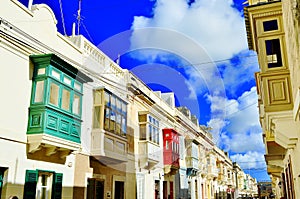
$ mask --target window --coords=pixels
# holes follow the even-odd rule
[[[49,102],[54,105],[57,106],[59,105],[59,85],[53,82],[51,82],[50,85],[50,97]]]
[[[55,199],[59,199],[61,198],[62,190],[62,184],[63,174],[61,173],[56,173],[51,171],[33,170],[26,170],[26,175],[24,189],[24,193],[23,198],[26,199],[50,199],[54,198]]]
[[[51,191],[53,178],[53,174],[48,172],[41,172],[38,174],[37,191],[36,195],[38,199],[50,199],[51,197]]]
[[[267,60],[268,68],[270,68],[281,67],[282,65],[281,49],[280,44],[280,40],[278,39],[273,39],[271,40],[266,40],[265,42],[266,50]]]
[[[266,21],[263,22],[263,26],[264,32],[272,31],[277,30],[278,30],[278,23],[276,19],[272,20]]]
[[[159,124],[158,120],[153,117],[150,115],[148,115],[149,119],[148,128],[149,126],[149,140],[155,143],[159,144]]]
[[[156,118],[149,114],[140,114],[139,117],[140,135],[140,140],[146,140],[159,144],[159,122]]]
[[[43,102],[44,96],[44,81],[37,81],[35,84],[35,90],[36,88],[34,99],[34,103],[38,103]]]
[[[105,130],[121,136],[126,136],[127,126],[127,104],[122,100],[118,97],[111,93],[105,90],[96,90],[94,93],[94,109],[93,128],[101,128],[102,125],[104,129]],[[101,111],[103,115],[102,117],[101,115]]]

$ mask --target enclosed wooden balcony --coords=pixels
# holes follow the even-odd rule
[[[33,80],[28,122],[27,132],[28,152],[32,158],[41,157],[46,157],[54,155],[62,159],[72,152],[81,149],[81,124],[83,89],[83,84],[93,80],[81,72],[76,68],[54,54],[43,54],[41,55],[33,55],[29,57],[34,66],[33,76]],[[34,153],[37,157],[32,157]]]
[[[199,143],[195,140],[186,140],[186,144],[187,150],[186,159],[187,175],[190,176],[196,176],[198,171],[199,171],[199,164],[198,149],[198,145]]]
[[[169,174],[172,175],[176,173],[178,171],[179,167],[179,134],[173,129],[163,129],[163,134],[164,150],[163,154],[164,158],[164,168],[165,174]]]

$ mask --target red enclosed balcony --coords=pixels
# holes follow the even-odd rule
[[[164,154],[163,152],[164,158],[164,170],[166,174],[175,174],[179,168],[179,134],[173,129],[163,129],[163,140]]]

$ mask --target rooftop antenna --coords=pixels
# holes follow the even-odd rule
[[[79,0],[79,2],[77,3],[79,3],[78,7],[77,16],[77,35],[79,35],[80,31],[81,16],[81,0]]]
[[[29,0],[28,3],[28,8],[30,11],[33,3],[33,0]]]

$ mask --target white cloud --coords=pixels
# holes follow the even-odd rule
[[[254,78],[244,77],[251,68],[248,64],[242,64],[248,60],[242,61],[238,68],[230,65],[224,69],[224,79],[222,79],[220,72],[213,60],[229,59],[236,55],[240,55],[240,52],[247,49],[247,44],[244,20],[239,11],[233,7],[233,0],[196,0],[190,6],[186,0],[157,0],[152,17],[139,16],[135,16],[131,28],[133,31],[130,40],[131,46],[131,50],[144,49],[153,49],[150,51],[135,51],[134,56],[136,58],[152,62],[159,57],[165,57],[166,53],[173,53],[182,58],[194,66],[185,68],[185,72],[189,77],[187,84],[194,87],[189,89],[194,92],[190,94],[191,99],[196,96],[193,94],[204,94],[207,90],[211,96],[217,90],[225,94],[224,82],[228,89],[236,89],[238,84]],[[245,70],[246,66],[249,70]]]
[[[264,158],[264,154],[262,153],[250,151],[244,154],[237,154],[230,156],[231,159],[239,164],[242,169],[254,169],[254,168],[258,170],[262,170],[266,167]]]
[[[195,63],[195,61],[207,61],[206,57],[198,56],[207,51],[208,56],[215,60],[222,59],[228,59],[242,50],[247,48],[244,20],[239,11],[232,7],[234,1],[230,0],[196,0],[190,7],[186,0],[157,0],[156,5],[153,10],[153,17],[149,18],[142,16],[135,16],[131,29],[134,30],[132,35],[131,42],[132,48],[147,47],[156,47],[159,49],[165,49],[169,51],[177,52]],[[163,35],[160,28],[171,30],[175,33],[184,35],[186,38],[179,38],[171,34],[167,30]],[[154,27],[154,29],[150,29],[146,32],[137,31],[141,28],[146,28],[148,27]],[[200,47],[205,52],[199,52]],[[193,42],[186,42],[187,39]]]
[[[226,151],[237,153],[244,153],[248,151],[253,151],[260,152],[264,151],[264,147],[262,137],[260,125],[258,120],[257,101],[256,88],[254,87],[249,91],[244,92],[238,99],[230,99],[230,100],[223,96],[215,96],[207,95],[207,100],[210,104],[210,108],[212,116],[211,120],[206,124],[213,128],[212,133],[216,141],[220,141],[217,144]]]

